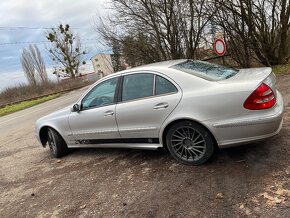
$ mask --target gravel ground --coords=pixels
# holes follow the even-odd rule
[[[164,150],[152,151],[117,149],[75,149],[67,156],[58,160],[51,157],[48,150],[41,148],[34,136],[32,122],[27,125],[19,123],[20,127],[14,131],[0,137],[0,217],[248,217],[289,217],[290,211],[290,146],[290,75],[283,75],[278,77],[278,86],[284,97],[286,103],[283,128],[278,135],[265,141],[240,147],[221,150],[205,165],[195,167],[185,166],[178,163]]]

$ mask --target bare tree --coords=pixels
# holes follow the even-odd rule
[[[23,49],[22,54],[20,59],[21,61],[22,67],[24,71],[25,75],[28,80],[30,84],[34,85],[41,84],[46,84],[48,81],[48,79],[45,64],[41,54],[37,46],[35,45],[29,45],[29,46],[26,50],[26,48]]]
[[[36,71],[37,76],[39,81],[44,84],[48,82],[48,78],[46,69],[44,61],[40,52],[37,46],[35,45],[30,45],[29,48],[29,52],[33,61],[34,66]]]
[[[113,51],[112,58],[112,63],[114,71],[115,72],[122,70],[121,59],[121,46],[119,41],[113,39],[112,42],[112,53]]]
[[[37,78],[35,74],[35,68],[33,59],[29,51],[29,50],[24,48],[21,55],[20,60],[25,76],[30,84],[33,86],[36,86],[37,84]]]
[[[208,49],[208,45],[213,42],[213,35],[218,32],[222,32],[228,45],[229,52],[232,56],[241,66],[249,67],[254,59],[267,66],[287,63],[290,58],[290,5],[289,0],[171,0],[109,0],[110,16],[107,18],[100,18],[96,28],[98,33],[111,45],[113,40],[117,40],[121,45],[123,54],[128,61],[133,66],[145,63],[170,59],[187,58],[200,58],[200,51]]]
[[[263,64],[268,66],[287,63],[290,57],[290,25],[289,21],[290,17],[290,5],[289,0],[237,0],[233,1],[227,0],[215,0],[214,8],[218,8],[218,12],[214,18],[216,24],[222,27],[226,33],[233,48],[232,51],[237,54],[235,59],[242,60],[241,64],[246,66],[250,65],[249,57],[253,57]],[[250,56],[252,51],[255,56]]]
[[[238,4],[236,9],[231,4],[231,10],[223,8],[218,1],[215,1],[215,4],[211,5],[212,6],[211,10],[215,10],[216,8],[220,8],[216,12],[215,16],[212,18],[211,23],[214,28],[213,35],[216,33],[223,33],[226,41],[228,45],[228,50],[232,57],[240,66],[245,67],[251,67],[252,51],[250,48],[250,38],[249,31],[247,31],[247,26],[244,20],[236,15],[236,11],[239,10]]]
[[[81,45],[80,38],[72,32],[68,24],[64,25],[60,24],[57,28],[47,32],[46,38],[51,42],[52,46],[49,50],[52,58],[60,67],[56,69],[61,72],[73,78],[79,74],[79,68],[81,64],[86,64],[86,62],[82,61],[82,57],[85,53],[85,51],[82,51]]]
[[[128,0],[116,0],[111,2],[110,6],[116,14],[106,19],[100,19],[97,25],[97,31],[102,35],[105,40],[110,41],[113,39],[118,40],[124,47],[124,54],[131,54],[136,51],[135,56],[139,55],[138,59],[147,62],[152,62],[170,59],[187,58],[193,58],[197,57],[197,47],[202,44],[202,34],[207,31],[206,27],[215,12],[207,10],[207,1],[203,0],[138,0],[134,1]],[[132,44],[128,46],[129,40]]]

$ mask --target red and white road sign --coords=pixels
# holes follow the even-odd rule
[[[226,53],[226,45],[223,39],[219,38],[217,38],[214,43],[214,49],[217,55],[222,56]]]

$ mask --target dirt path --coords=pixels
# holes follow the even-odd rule
[[[220,150],[208,164],[197,167],[190,167],[179,164],[165,151],[151,151],[108,149],[77,149],[67,156],[58,161],[50,156],[48,149],[42,149],[35,139],[32,124],[34,120],[19,124],[12,133],[1,129],[0,144],[0,217],[112,217],[242,217],[246,216],[269,217],[289,217],[290,211],[290,111],[290,75],[278,76],[278,85],[283,94],[287,104],[284,119],[284,124],[280,134],[266,141],[235,148]]]

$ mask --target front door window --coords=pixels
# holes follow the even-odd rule
[[[115,92],[118,80],[118,77],[117,77],[105,81],[97,85],[83,98],[82,103],[82,108],[83,110],[91,108],[104,106],[114,104]]]

